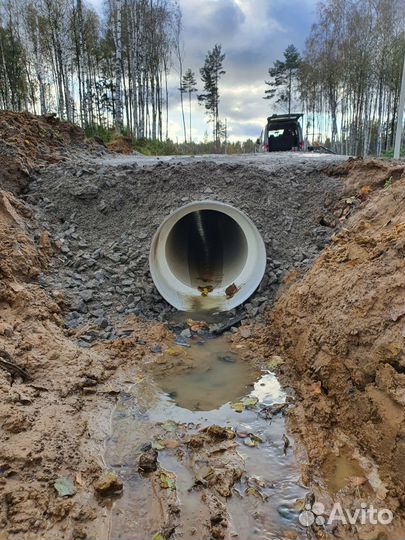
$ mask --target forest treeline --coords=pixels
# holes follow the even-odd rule
[[[203,105],[211,123],[214,143],[226,140],[228,125],[219,118],[220,78],[225,72],[222,64],[226,54],[218,44],[208,53],[198,75],[182,64],[187,43],[183,43],[181,11],[177,0],[105,0],[99,14],[84,0],[0,0],[0,109],[27,110],[39,114],[54,112],[61,118],[79,124],[89,133],[101,133],[113,127],[135,139],[166,141],[169,136],[169,100],[180,103],[184,141],[191,145],[193,100],[198,100]],[[270,110],[304,112],[303,133],[309,143],[326,141],[339,153],[380,155],[392,148],[398,109],[401,75],[405,49],[405,0],[322,0],[316,8],[316,20],[301,52],[291,45],[269,70],[265,96],[271,103]],[[263,121],[268,114],[269,107],[263,106]]]
[[[181,12],[175,0],[108,0],[103,5],[104,12],[102,17],[83,0],[0,0],[0,107],[15,110],[27,109],[37,114],[56,112],[60,118],[77,123],[86,128],[97,126],[107,128],[113,125],[137,138],[163,139],[168,136],[168,76],[175,57],[180,55]]]
[[[342,154],[365,155],[372,153],[379,156],[393,147],[398,109],[401,79],[405,53],[405,0],[324,0],[318,6],[317,22],[313,26],[302,54],[292,45],[285,50],[283,60],[277,60],[270,69],[265,98],[273,100],[284,112],[291,108],[291,104],[305,113],[304,135],[310,143],[325,139],[326,133],[333,149]]]
[[[112,126],[136,139],[168,140],[170,90],[168,83],[170,73],[174,73],[178,82],[176,90],[180,95],[184,142],[191,142],[191,100],[197,98],[203,106],[212,125],[213,139],[218,144],[224,137],[224,125],[219,116],[219,80],[225,72],[222,65],[225,55],[218,43],[208,52],[200,70],[202,89],[196,97],[196,74],[189,68],[185,70],[183,66],[184,44],[181,36],[182,26],[182,14],[177,0],[106,0],[102,5],[103,12],[99,14],[82,0],[0,0],[0,109],[29,110],[38,114],[56,112],[60,118],[79,124],[89,132],[97,132],[101,134]],[[188,114],[184,102],[188,102]]]

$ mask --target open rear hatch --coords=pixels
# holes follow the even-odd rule
[[[291,150],[295,147],[302,148],[301,131],[299,120],[303,115],[302,113],[294,113],[292,114],[274,114],[267,118],[267,123],[268,151],[287,151]]]

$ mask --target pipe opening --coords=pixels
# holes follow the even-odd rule
[[[264,244],[260,234],[250,219],[238,209],[217,201],[196,201],[177,209],[162,222],[152,240],[149,261],[152,278],[159,292],[171,305],[183,311],[230,310],[245,301],[257,288],[264,274],[266,262],[266,254]]]
[[[166,244],[166,256],[168,264],[174,275],[187,286],[195,288],[211,287],[213,289],[225,283],[229,286],[241,272],[246,262],[248,247],[245,235],[236,221],[224,213],[214,210],[202,210],[188,213],[176,223],[169,233]]]

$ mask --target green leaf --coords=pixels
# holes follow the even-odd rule
[[[159,477],[160,480],[160,484],[163,489],[169,489],[174,490],[176,489],[175,478],[175,474],[167,471],[162,470]]]
[[[54,486],[59,496],[63,497],[70,496],[74,495],[76,492],[76,490],[73,483],[73,480],[67,477],[60,477],[54,482]]]
[[[197,481],[201,482],[208,479],[213,476],[214,472],[215,473],[214,469],[206,465],[202,465],[195,473],[195,477]]]
[[[165,444],[164,444],[163,440],[159,439],[158,440],[152,441],[151,446],[154,449],[160,451],[164,449],[165,448]]]
[[[265,501],[269,498],[268,497],[265,493],[263,493],[258,489],[255,487],[249,487],[245,490],[245,494],[249,496],[253,496],[257,498],[259,498],[263,501]]]
[[[178,424],[170,419],[162,424],[163,429],[166,431],[171,432],[176,431],[177,427],[178,429]]]
[[[248,437],[243,440],[243,444],[244,444],[249,447],[255,447],[264,442],[260,437],[254,434],[250,433]]]
[[[258,446],[258,443],[250,438],[250,437],[243,439],[243,444],[249,447],[254,447]]]
[[[273,371],[278,367],[283,364],[284,364],[284,360],[279,356],[273,355],[267,365],[267,368],[271,371]]]
[[[257,397],[251,396],[246,396],[248,397],[244,397],[241,401],[244,406],[248,409],[254,408],[257,405],[258,401],[259,401]]]
[[[165,540],[165,537],[160,533],[155,533],[152,538],[152,540]]]
[[[389,179],[385,181],[384,188],[385,189],[390,189],[392,186],[392,177],[391,175]]]
[[[245,405],[241,402],[238,402],[231,404],[231,408],[236,412],[241,413],[245,410]]]

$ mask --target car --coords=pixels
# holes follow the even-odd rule
[[[267,118],[267,123],[260,137],[257,141],[257,148],[264,152],[287,151],[296,151],[304,149],[304,142],[302,132],[302,128],[299,121],[304,113],[293,113],[289,114],[283,114],[279,115],[275,114]]]

